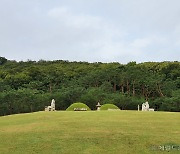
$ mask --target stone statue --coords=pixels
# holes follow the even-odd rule
[[[142,111],[149,111],[149,106],[148,102],[146,102],[142,104]]]
[[[51,104],[51,111],[55,111],[55,101],[56,100],[52,99]]]
[[[150,103],[146,102],[142,104],[142,111],[154,111],[154,109],[153,108],[149,108],[149,104]]]
[[[45,106],[45,111],[55,111],[55,101],[56,100],[52,99],[51,104],[51,106]]]

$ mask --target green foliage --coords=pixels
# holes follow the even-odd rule
[[[6,58],[2,57],[0,59],[0,94],[1,92],[0,101],[0,115],[4,115],[44,110],[44,106],[49,104],[53,97],[56,101],[57,110],[64,110],[74,102],[85,102],[93,110],[95,110],[97,102],[103,104],[111,102],[123,110],[137,110],[137,105],[140,105],[147,100],[149,101],[150,107],[154,107],[157,110],[173,111],[180,112],[179,103],[179,99],[180,95],[179,91],[180,87],[180,62],[147,62],[138,64],[135,62],[131,62],[125,65],[117,63],[98,63],[76,62],[71,62],[59,60],[55,61],[47,61],[41,60],[37,62],[29,60],[26,62],[21,61],[19,62],[7,60]]]
[[[101,110],[115,109],[119,109],[116,105],[112,104],[105,104],[101,106],[100,109]]]
[[[86,108],[88,112],[89,111],[91,110],[86,104],[77,102],[78,103],[74,103],[67,108],[66,111],[74,111],[74,108]]]
[[[4,57],[0,57],[0,65],[2,65],[6,63],[7,61],[8,60]]]
[[[87,89],[85,93],[84,92],[84,96],[83,94],[80,99],[82,102],[86,102],[86,103],[90,108],[94,110],[95,108],[96,110],[96,106],[97,102],[103,102],[107,96],[107,93],[106,92],[101,89],[103,88],[93,87],[95,88],[91,88]]]

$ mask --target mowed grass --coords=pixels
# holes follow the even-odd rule
[[[0,153],[16,154],[37,153],[49,154],[53,153],[62,154],[110,154],[127,154],[166,153],[180,153],[178,150],[162,151],[155,148],[161,145],[180,145],[180,113],[160,112],[148,112],[126,111],[83,111],[77,112],[58,111],[54,112],[40,112],[7,116],[3,117],[0,117]]]

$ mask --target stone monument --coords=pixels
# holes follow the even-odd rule
[[[146,102],[142,104],[142,111],[148,111],[149,110],[149,106],[148,102]]]
[[[56,100],[52,99],[51,104],[51,106],[45,106],[45,111],[55,111],[55,101]]]
[[[52,99],[51,104],[51,111],[55,111],[55,101],[56,100]]]
[[[149,104],[150,103],[146,102],[142,104],[142,111],[154,111],[154,109],[153,108],[149,108]]]
[[[97,106],[96,104],[97,110],[98,111],[100,111],[100,107],[101,107],[100,103],[98,102]]]

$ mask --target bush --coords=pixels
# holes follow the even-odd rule
[[[120,110],[116,105],[112,104],[105,104],[101,106],[100,110],[104,110],[113,109],[119,109]]]
[[[91,110],[86,104],[78,102],[79,103],[74,103],[67,108],[66,111],[74,111],[75,108],[80,108],[78,109],[86,108],[88,112],[89,111]]]

